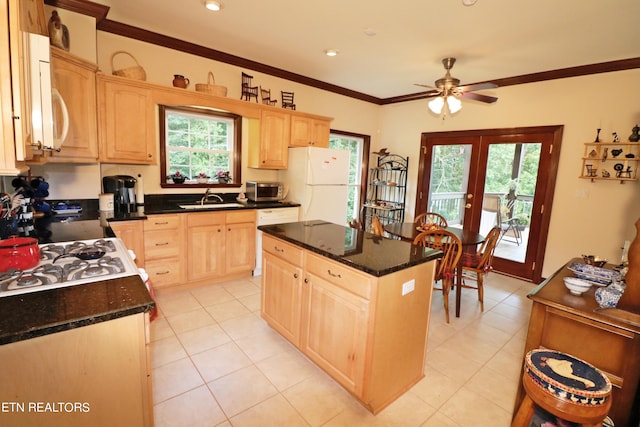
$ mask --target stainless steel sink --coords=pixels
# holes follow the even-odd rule
[[[191,210],[209,210],[222,209],[229,208],[244,207],[244,205],[239,203],[216,203],[202,204],[199,203],[195,204],[191,204],[179,205],[179,207],[184,209]]]

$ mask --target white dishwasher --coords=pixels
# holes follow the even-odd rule
[[[285,207],[287,208],[257,209],[257,226],[264,225],[271,225],[275,224],[295,222],[299,221],[299,207]],[[261,275],[262,269],[262,232],[257,229],[256,240],[256,266],[253,272],[253,276],[257,276]]]

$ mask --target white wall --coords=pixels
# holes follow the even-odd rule
[[[500,88],[491,92],[499,97],[498,103],[490,105],[463,100],[463,109],[455,115],[442,120],[429,112],[425,100],[382,106],[375,105],[248,70],[103,32],[97,32],[97,62],[102,72],[111,73],[110,56],[116,50],[126,50],[134,55],[147,74],[147,81],[170,85],[174,74],[182,74],[191,79],[190,91],[199,83],[205,83],[208,71],[213,71],[217,84],[228,86],[228,97],[240,99],[241,71],[254,75],[254,83],[270,89],[274,95],[283,90],[294,91],[297,110],[333,117],[332,129],[372,135],[372,151],[385,147],[391,152],[410,157],[407,217],[411,219],[414,209],[420,138],[421,132],[529,126],[565,125],[556,190],[543,275],[549,275],[570,258],[586,253],[598,254],[614,261],[619,260],[623,241],[635,238],[633,223],[640,217],[640,182],[626,183],[579,180],[584,142],[592,142],[597,128],[602,128],[601,139],[606,140],[615,130],[625,142],[634,125],[640,122],[640,108],[637,99],[640,88],[640,69]],[[145,194],[164,192],[159,185],[159,166],[140,166],[118,165],[55,166],[41,168],[52,183],[52,197],[96,197],[100,190],[100,174],[124,173],[131,175],[143,174]],[[276,179],[276,172],[243,168],[243,181]],[[123,59],[123,64],[116,62],[115,68],[131,65]],[[246,139],[243,143],[244,160],[246,166]],[[408,83],[407,93],[415,89]],[[59,177],[66,182],[57,182]],[[95,173],[95,179],[88,178]]]

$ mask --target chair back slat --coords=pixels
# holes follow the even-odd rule
[[[420,226],[427,226],[431,225],[436,226],[442,228],[446,228],[448,225],[446,218],[442,215],[435,212],[423,212],[415,217],[414,222],[420,224]]]

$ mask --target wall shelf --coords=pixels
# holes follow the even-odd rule
[[[584,153],[582,159],[582,170],[579,178],[586,179],[590,179],[593,183],[597,180],[608,181],[619,181],[622,185],[627,181],[638,181],[638,169],[640,165],[640,143],[636,142],[614,142],[608,143],[598,142],[584,143]]]

